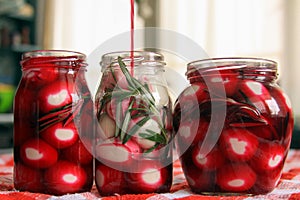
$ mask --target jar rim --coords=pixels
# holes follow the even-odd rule
[[[188,68],[190,67],[188,66],[203,66],[200,68],[216,67],[219,65],[217,64],[226,63],[237,64],[254,63],[259,64],[260,62],[260,65],[265,64],[262,66],[269,66],[269,67],[277,69],[277,67],[278,63],[272,60],[263,58],[253,57],[220,57],[218,58],[213,58],[203,59],[192,61],[187,64]]]
[[[43,57],[76,57],[79,59],[85,59],[86,57],[86,55],[80,52],[65,50],[34,50],[36,51],[31,51],[23,53],[22,56],[22,60],[30,58]]]
[[[34,50],[36,51],[31,51],[23,53],[22,56],[20,64],[21,64],[23,70],[24,69],[25,69],[33,67],[42,67],[40,66],[47,67],[52,67],[57,66],[55,67],[74,68],[72,69],[78,68],[85,67],[87,66],[86,59],[86,55],[82,53],[74,51],[64,50]]]
[[[191,62],[187,64],[187,70],[186,75],[188,79],[193,78],[200,75],[204,76],[213,73],[218,73],[222,70],[222,73],[229,73],[237,72],[245,78],[250,78],[267,76],[273,80],[277,78],[277,68],[278,64],[274,61],[269,59],[253,57],[222,57],[218,58],[212,58],[200,60],[196,60]]]
[[[163,66],[167,64],[164,61],[164,57],[161,53],[150,51],[134,50],[136,51],[116,51],[103,54],[101,58],[100,65],[104,71],[107,66],[111,66],[115,64],[118,64],[118,57],[122,57],[122,60],[126,63],[130,63],[132,60],[132,54],[133,56],[133,62],[137,64],[140,64],[145,65],[143,64],[150,65]]]

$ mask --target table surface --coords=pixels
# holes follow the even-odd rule
[[[13,199],[28,200],[34,199],[45,200],[56,200],[61,199],[74,200],[94,200],[98,199],[109,200],[113,199],[134,200],[144,199],[151,200],[165,200],[174,199],[179,200],[208,199],[212,199],[216,200],[221,199],[248,200],[255,199],[259,200],[264,199],[290,199],[288,200],[300,199],[300,150],[290,150],[287,158],[279,184],[273,191],[265,195],[247,196],[211,196],[195,194],[190,190],[185,179],[178,159],[174,164],[174,173],[173,184],[170,192],[161,194],[151,194],[129,195],[118,195],[107,197],[101,197],[97,191],[95,185],[90,192],[57,196],[52,196],[38,193],[22,192],[16,191],[13,186],[13,156],[11,152],[0,152],[0,200],[7,200]]]

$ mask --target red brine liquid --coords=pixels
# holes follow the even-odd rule
[[[274,189],[279,181],[290,144],[293,126],[293,114],[287,97],[275,82],[277,73],[276,63],[268,60],[250,59],[226,59],[221,59],[197,61],[189,64],[187,75],[191,85],[180,94],[175,104],[174,119],[174,128],[177,134],[177,145],[183,170],[189,185],[194,192],[201,193],[235,193],[258,194],[268,193]],[[212,147],[210,150],[205,147]]]

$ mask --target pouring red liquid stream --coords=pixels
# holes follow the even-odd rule
[[[133,54],[134,46],[134,0],[131,0],[131,25],[130,40],[130,46],[131,56],[130,54],[131,58],[131,74],[133,77],[133,72],[134,62],[133,57],[134,59],[134,52]]]

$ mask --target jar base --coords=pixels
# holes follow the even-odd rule
[[[244,193],[240,193],[224,192],[200,192],[201,195],[212,196],[227,196],[225,197],[230,196],[248,196],[246,197],[254,196],[254,194]]]

